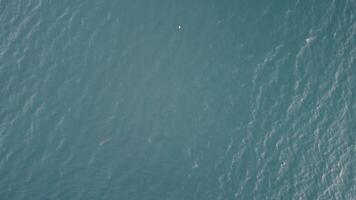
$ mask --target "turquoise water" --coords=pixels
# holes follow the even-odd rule
[[[41,200],[53,199],[70,200],[74,199],[165,200],[302,199],[356,199],[356,0],[318,0],[302,1],[280,0],[261,1],[249,0],[142,1],[137,0],[105,1],[83,0],[0,0],[0,199],[9,200],[32,199]]]

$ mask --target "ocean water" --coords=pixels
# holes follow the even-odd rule
[[[356,0],[271,0],[267,1],[245,0],[149,0],[108,0],[104,1],[84,0],[0,0],[0,200],[46,200],[50,199],[71,200],[228,200],[297,199],[326,200],[332,199],[349,200],[356,198]]]

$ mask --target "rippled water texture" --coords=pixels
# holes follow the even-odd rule
[[[36,199],[87,200],[111,199],[130,200],[151,200],[314,199],[322,200],[337,199],[356,200],[356,0],[270,0],[266,1],[248,0],[102,0],[0,0],[0,200]]]

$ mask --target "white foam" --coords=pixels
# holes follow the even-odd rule
[[[312,36],[306,39],[306,43],[308,46],[314,41],[316,37],[314,36]]]

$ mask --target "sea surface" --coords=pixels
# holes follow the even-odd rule
[[[356,200],[356,0],[123,0],[0,0],[0,200],[265,200],[293,199],[300,200]]]

